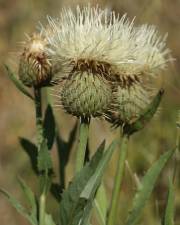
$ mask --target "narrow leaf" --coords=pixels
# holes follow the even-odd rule
[[[75,136],[77,131],[77,126],[78,128],[77,124],[78,124],[77,122],[70,133],[69,137],[67,142],[63,141],[62,136],[61,138],[60,133],[58,129],[57,130],[56,143],[57,141],[58,152],[61,166],[62,165],[66,165],[69,159],[70,151],[72,148],[72,146],[75,140]]]
[[[57,183],[52,183],[51,186],[51,193],[58,202],[60,202],[61,198],[61,196],[63,188]]]
[[[28,91],[21,81],[18,79],[17,78],[14,74],[9,67],[10,66],[4,65],[7,71],[7,73],[9,77],[11,80],[15,85],[23,94],[27,96],[32,100],[34,100],[34,99],[30,93]]]
[[[23,216],[33,225],[37,225],[37,221],[32,217],[28,214],[27,210],[19,203],[19,201],[7,192],[4,190],[0,189],[0,191],[8,200],[13,207]]]
[[[40,147],[40,151],[38,153],[38,167],[39,171],[46,171],[52,169],[52,162],[50,152],[48,151],[48,147],[46,141],[47,140],[44,140],[41,145]]]
[[[151,167],[143,178],[141,184],[141,185],[137,192],[133,201],[133,206],[131,211],[130,212],[126,222],[125,225],[133,225],[137,224],[140,217],[142,213],[144,207],[150,196],[152,192],[156,182],[162,170],[167,162],[172,156],[174,152],[175,151],[168,151],[161,156],[157,162],[156,161],[152,167]]]
[[[26,200],[31,209],[31,216],[35,218],[37,218],[37,207],[36,200],[34,194],[28,185],[20,178],[18,178],[19,183],[22,190],[26,198]]]
[[[51,149],[54,141],[55,135],[55,119],[53,113],[52,107],[49,105],[48,104],[46,111],[44,121],[43,128],[44,126],[44,137],[47,141],[48,150],[49,149]]]
[[[91,176],[93,175],[103,155],[104,146],[104,142],[99,148],[95,154],[90,162],[86,164],[86,166],[74,177],[67,190],[66,189],[62,195],[62,198],[60,208],[60,224],[63,225],[78,225],[80,224],[80,220],[83,218],[83,214],[85,210],[85,205],[89,207],[88,200],[86,199],[81,198],[80,196],[83,190]],[[87,219],[87,214],[86,217]]]
[[[56,142],[58,154],[59,166],[59,168],[60,184],[63,189],[65,186],[65,168],[68,162],[70,154],[73,144],[75,140],[75,136],[77,131],[77,122],[70,133],[69,137],[67,142],[63,140],[61,136],[58,128],[56,124]]]
[[[45,214],[45,225],[56,225],[54,221],[53,220],[52,216],[49,214]]]
[[[35,144],[34,144],[27,139],[23,138],[20,138],[19,140],[21,145],[27,154],[30,160],[32,168],[36,175],[37,173],[38,175],[37,160],[38,154],[38,150]]]
[[[171,179],[169,182],[169,187],[166,206],[165,212],[164,219],[162,224],[165,225],[174,225],[174,197],[175,199],[174,192],[174,187]]]
[[[103,184],[101,184],[96,194],[96,199],[95,197],[94,203],[96,210],[98,214],[98,218],[100,219],[101,224],[105,225],[106,223],[107,212],[108,208],[108,204],[105,188]]]
[[[72,182],[69,186],[67,190],[63,193],[62,198],[60,212],[60,225],[86,225],[88,221],[89,217],[93,204],[92,205],[96,193],[101,181],[103,174],[113,152],[116,145],[114,141],[104,153],[104,149],[105,141],[100,146],[91,160],[75,177]]]
[[[81,198],[85,198],[89,199],[91,196],[95,194],[95,190],[97,190],[97,189],[100,184],[101,179],[107,165],[117,144],[118,143],[114,141],[105,152],[102,158],[97,167],[96,171],[91,177],[87,183],[82,193],[81,194]]]

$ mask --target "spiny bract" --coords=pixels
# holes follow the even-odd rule
[[[28,37],[28,40],[23,44],[24,48],[23,52],[21,53],[19,67],[19,77],[22,82],[27,86],[32,87],[30,86],[38,87],[47,86],[49,85],[52,78],[52,66],[50,60],[45,52],[45,47],[47,44],[46,40],[43,38],[41,34],[34,34],[30,37]]]

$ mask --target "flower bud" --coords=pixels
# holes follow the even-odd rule
[[[50,60],[47,55],[45,51],[46,45],[47,45],[46,40],[42,38],[40,34],[34,34],[25,44],[25,46],[23,52],[20,57],[19,70],[19,77],[23,84],[29,87],[33,87],[31,86],[38,87],[46,86],[50,85],[50,82],[52,78],[52,68]]]

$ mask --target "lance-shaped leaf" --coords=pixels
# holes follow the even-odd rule
[[[49,214],[45,214],[45,225],[56,225],[54,221],[53,220],[52,216]]]
[[[134,123],[130,124],[125,124],[125,126],[123,128],[123,132],[128,135],[131,135],[136,132],[144,128],[146,124],[150,121],[156,112],[161,101],[163,94],[164,94],[164,90],[162,88],[155,97],[151,103],[145,111]]]
[[[41,174],[39,178],[40,182],[40,188],[41,192],[48,193],[49,189],[50,189],[51,185],[53,170],[53,166],[51,157],[50,152],[48,149],[47,143],[46,140],[42,140],[44,141],[41,143],[40,149],[38,153],[38,170],[40,174]]]
[[[141,185],[138,190],[133,201],[133,206],[131,211],[130,212],[126,222],[125,225],[133,225],[137,224],[140,217],[142,213],[144,207],[150,196],[152,192],[156,182],[162,170],[165,166],[167,162],[172,156],[174,152],[175,151],[168,151],[161,156],[158,161],[154,163],[152,167],[151,167],[143,178],[141,184]]]
[[[106,220],[108,207],[108,202],[106,194],[106,192],[105,188],[103,184],[101,184],[96,194],[96,199],[95,197],[94,203],[96,210],[98,214],[98,218],[100,219],[100,224],[104,225],[106,224]]]
[[[169,180],[169,188],[167,198],[166,207],[164,217],[162,223],[162,225],[174,225],[174,197],[175,199],[174,192],[174,188],[172,180]]]
[[[108,163],[115,148],[115,143],[113,142],[108,149],[104,153],[104,143],[102,143],[89,163],[87,163],[85,167],[77,174],[69,186],[67,190],[63,193],[61,202],[60,207],[60,225],[86,225],[89,217],[90,212],[92,208],[92,201],[94,200],[96,192],[99,186],[105,169]]]
[[[63,140],[60,134],[58,127],[56,129],[56,141],[58,154],[59,164],[59,171],[60,181],[60,185],[64,190],[65,182],[65,168],[68,162],[70,154],[73,144],[75,140],[75,137],[77,129],[77,122],[74,127],[70,133],[69,137],[67,142]],[[53,196],[57,199],[55,195]]]
[[[38,225],[38,224],[35,218],[27,212],[27,211],[16,198],[9,194],[7,191],[0,189],[0,191],[8,200],[13,207],[23,216],[30,222],[30,224],[34,225]]]
[[[41,171],[47,171],[51,169],[52,169],[52,162],[50,152],[48,151],[48,147],[46,141],[47,140],[44,140],[41,145],[40,148],[39,152],[38,153],[38,170]]]
[[[52,108],[50,105],[48,105],[45,113],[44,124],[43,122],[44,132],[44,137],[47,141],[47,145],[49,150],[51,149],[54,141],[55,135],[55,120]]]
[[[77,131],[77,122],[70,133],[69,137],[67,142],[63,140],[58,129],[57,130],[57,141],[56,139],[57,143],[58,151],[60,163],[62,165],[66,165],[68,161],[70,153],[70,151],[75,140],[75,136]]]
[[[30,160],[32,168],[36,175],[38,174],[37,160],[38,154],[38,150],[36,145],[27,139],[23,138],[20,138],[19,140],[21,145],[23,148],[23,149],[27,154]]]
[[[13,73],[9,67],[10,66],[4,65],[7,71],[8,75],[11,80],[15,85],[21,92],[32,100],[34,100],[33,96],[31,95],[21,81],[18,79],[17,78],[14,73]]]
[[[90,178],[87,183],[82,192],[80,196],[82,198],[90,199],[96,192],[96,191],[100,184],[101,179],[103,175],[105,169],[109,161],[114,150],[116,146],[117,142],[114,141],[105,152],[102,157],[102,158],[97,166],[96,171]]]
[[[37,214],[37,205],[36,201],[35,196],[31,189],[25,182],[25,181],[20,178],[18,178],[18,181],[20,185],[21,189],[23,192],[26,199],[26,201],[30,209],[30,214],[33,219],[34,217],[34,220],[36,220],[38,215]]]

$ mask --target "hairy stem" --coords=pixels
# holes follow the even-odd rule
[[[80,171],[83,167],[85,159],[87,143],[88,142],[89,128],[89,120],[84,118],[81,118],[80,120],[79,137],[77,153],[76,158],[75,171],[76,173]]]
[[[109,214],[108,217],[107,225],[114,225],[116,224],[118,207],[119,203],[119,196],[121,188],[122,180],[124,174],[125,162],[127,153],[127,149],[128,137],[127,135],[123,135],[122,137],[120,149],[119,154],[118,163],[117,167],[116,172],[112,197]]]
[[[38,150],[40,150],[40,147],[43,140],[43,129],[42,114],[42,110],[41,95],[41,89],[37,88],[34,88],[35,107],[36,115],[36,122],[37,136],[37,140]]]
[[[43,127],[42,110],[42,106],[41,93],[41,89],[37,88],[34,88],[35,107],[36,117],[36,121],[37,137],[37,141],[38,151],[40,151],[41,145],[43,141]],[[39,202],[39,225],[43,225],[45,224],[45,220],[46,202],[46,196],[45,187],[44,187],[40,195]],[[46,172],[47,174],[47,171]]]

